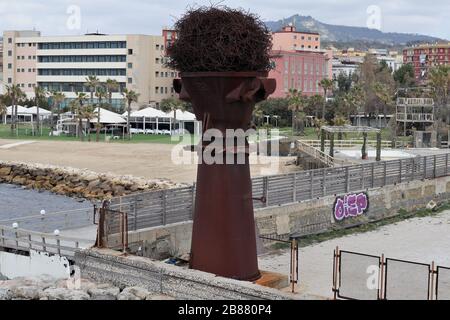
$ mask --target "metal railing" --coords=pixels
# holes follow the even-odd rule
[[[319,149],[303,141],[299,140],[297,142],[297,146],[298,150],[305,153],[324,164],[328,167],[343,166],[348,165],[353,163],[351,161],[343,160],[332,157],[329,155],[323,152]]]
[[[398,98],[397,101],[397,105],[412,106],[434,106],[434,100],[431,98]]]
[[[401,183],[448,176],[450,172],[450,154],[442,154],[430,156],[379,162],[374,162],[341,167],[319,169],[286,174],[253,178],[252,183],[254,208],[261,210],[339,194],[344,194]],[[110,209],[128,213],[128,230],[136,230],[192,220],[195,198],[195,184],[194,186],[175,189],[155,191],[112,199],[109,206]]]
[[[45,233],[41,233],[22,229],[4,226],[0,226],[0,246],[3,248],[28,252],[32,250],[65,256],[73,257],[76,251],[83,248],[86,248],[92,244],[85,239],[81,239],[68,237]]]
[[[12,218],[0,220],[0,225],[5,225],[10,226],[15,223],[17,223],[19,228],[38,232],[51,233],[55,230],[65,230],[83,228],[94,224],[94,207],[86,207],[86,208],[47,213],[29,216]]]
[[[334,140],[334,147],[337,148],[344,149],[349,148],[362,147],[362,146],[364,142],[363,140],[356,139],[350,140]],[[300,140],[298,141],[311,146],[320,149],[321,147],[321,141],[319,140]],[[393,148],[393,145],[391,141],[382,141],[381,143],[381,147],[384,148]],[[375,148],[377,145],[377,141],[375,140],[367,140],[367,145]],[[325,144],[325,148],[330,148],[330,141],[326,139]]]
[[[450,299],[450,268],[439,266],[436,267],[434,262],[427,264],[404,260],[385,258],[384,254],[380,256],[376,256],[360,253],[340,250],[336,248],[333,258],[333,280],[332,291],[335,299],[356,300],[441,300]]]

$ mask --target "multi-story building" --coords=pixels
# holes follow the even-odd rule
[[[166,38],[162,36],[140,35],[117,35],[89,34],[81,36],[71,36],[43,37],[38,31],[4,31],[4,84],[18,84],[28,96],[33,97],[33,88],[38,85],[49,91],[56,91],[63,92],[66,97],[65,105],[76,96],[78,92],[89,92],[86,82],[87,76],[97,76],[102,83],[111,78],[120,84],[120,89],[112,94],[113,107],[123,105],[123,98],[120,92],[125,88],[136,91],[139,95],[138,105],[157,104],[163,99],[175,95],[172,83],[173,79],[178,76],[177,72],[164,67]]]
[[[421,83],[426,82],[430,69],[436,66],[443,65],[450,65],[450,43],[446,44],[435,44],[431,45],[425,44],[407,48],[403,50],[403,62],[406,64],[412,64],[414,67],[416,80]]]
[[[300,91],[305,95],[309,96],[318,94],[323,95],[324,93],[319,84],[322,79],[329,78],[329,62],[327,54],[320,52],[294,51],[273,51],[272,56],[274,63],[274,69],[269,73],[269,77],[277,80],[277,88],[272,97],[285,97],[290,89],[296,89]]]
[[[314,50],[319,51],[321,47],[320,33],[300,32],[296,31],[296,27],[291,24],[288,25],[283,27],[281,31],[273,32],[272,36],[273,40],[273,50],[281,50],[294,51],[299,50],[308,51],[312,51]]]
[[[290,89],[296,89],[308,96],[319,94],[323,95],[324,91],[319,85],[320,81],[325,78],[331,79],[332,75],[332,67],[331,65],[332,51],[321,50],[320,45],[320,35],[316,33],[298,32],[292,24],[284,27],[281,31],[273,33],[272,59],[274,63],[274,68],[270,71],[269,77],[277,79],[277,88],[272,97],[286,97]]]

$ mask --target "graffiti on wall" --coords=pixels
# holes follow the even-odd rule
[[[360,193],[356,194],[349,194],[342,197],[337,197],[335,203],[333,210],[334,217],[337,221],[341,221],[345,219],[359,216],[364,214],[368,211],[369,207],[369,199],[367,193]]]

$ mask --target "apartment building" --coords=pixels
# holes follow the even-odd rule
[[[412,64],[414,67],[416,80],[421,83],[428,81],[428,76],[430,69],[436,66],[441,65],[450,65],[450,43],[442,43],[440,44],[425,44],[407,48],[403,50],[403,62],[406,64]]]
[[[297,50],[312,51],[319,51],[321,47],[320,33],[298,32],[293,24],[288,25],[283,27],[281,31],[274,32],[272,33],[273,43],[273,50],[284,50],[293,51]]]
[[[178,73],[164,67],[166,38],[164,36],[140,35],[120,35],[88,34],[80,36],[43,37],[38,31],[5,31],[3,35],[4,41],[4,56],[3,60],[4,84],[18,84],[29,97],[33,97],[33,88],[38,85],[49,91],[62,91],[66,96],[65,104],[76,97],[77,92],[89,92],[89,88],[85,85],[87,76],[97,76],[102,83],[109,79],[116,80],[120,86],[119,90],[112,95],[113,106],[119,107],[124,103],[121,91],[125,88],[139,92],[139,100],[136,105],[158,104],[163,99],[175,95],[172,82]]]
[[[274,68],[269,72],[269,77],[277,79],[277,88],[272,97],[286,97],[290,89],[297,89],[307,96],[316,95],[316,94],[323,95],[324,91],[319,85],[320,81],[325,78],[332,79],[332,63],[331,65],[332,54],[332,50],[321,50],[320,43],[320,35],[316,33],[298,32],[292,24],[288,24],[281,31],[273,33],[273,42],[271,58],[274,64]]]

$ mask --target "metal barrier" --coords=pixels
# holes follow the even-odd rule
[[[93,225],[95,206],[81,209],[70,210],[58,212],[46,213],[42,215],[37,215],[1,220],[0,225],[5,225],[10,226],[16,222],[21,229],[31,230],[36,232],[51,233],[56,229],[61,230],[77,229]]]
[[[51,234],[35,232],[12,227],[0,226],[0,247],[15,250],[28,252],[32,250],[65,256],[73,257],[76,251],[80,249],[89,247],[91,244],[85,239],[81,239],[62,236]]]
[[[450,268],[439,266],[436,268],[434,262],[427,264],[403,260],[387,258],[385,259],[384,255],[376,256],[347,251],[342,251],[336,248],[333,259],[333,284],[332,288],[334,299],[358,300],[450,300]]]
[[[299,245],[297,239],[286,240],[282,240],[280,237],[276,236],[272,237],[268,237],[260,236],[259,238],[263,240],[287,244],[290,244],[290,280],[289,280],[291,287],[291,292],[295,294],[295,288],[297,284],[298,286],[299,280]]]
[[[450,157],[448,153],[437,155],[380,162],[374,162],[342,167],[319,169],[279,175],[252,178],[254,204],[254,209],[263,209],[296,203],[319,198],[352,192],[358,192],[373,188],[379,188],[390,185],[418,180],[432,179],[450,175]],[[194,210],[195,194],[195,184],[194,186],[165,190],[154,191],[112,199],[109,206],[110,209],[128,213],[130,221],[129,230],[136,230],[192,220]]]

